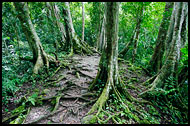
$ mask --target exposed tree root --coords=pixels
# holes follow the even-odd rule
[[[152,83],[155,79],[159,73],[157,73],[157,74],[150,78],[141,84],[144,86],[146,86],[148,84]]]
[[[73,96],[69,94],[60,94],[56,96],[53,96],[45,98],[41,98],[42,101],[46,101],[52,99],[56,99],[56,103],[58,103],[61,97],[62,100],[63,99],[78,99],[76,98],[86,101],[90,102],[89,101],[91,100],[80,95],[76,96]],[[65,95],[69,95],[70,96],[65,96]],[[58,98],[58,99],[57,100],[57,98]]]
[[[69,63],[62,62],[60,61],[61,64],[55,71],[51,76],[52,78],[61,68],[68,67]]]
[[[23,124],[24,124],[29,113],[31,109],[30,107],[29,107],[25,118],[22,123]]]
[[[94,79],[94,78],[80,71],[79,69],[75,68],[73,69],[77,70],[75,71],[83,75],[84,76],[86,76],[92,79]]]
[[[12,124],[22,124],[22,123],[24,119],[24,117],[23,116],[19,116],[14,120],[9,123]]]
[[[81,95],[84,97],[89,96],[95,96],[97,94],[95,93],[89,92]]]
[[[102,120],[97,116],[97,120],[101,123],[99,124],[106,124],[112,117],[112,119],[116,116],[120,115],[122,112],[119,112],[112,115],[107,112],[103,110],[102,111],[108,114],[108,118],[105,120],[104,121]],[[119,124],[118,123],[117,120],[115,123]]]
[[[138,97],[146,97],[149,92],[153,92],[156,90],[153,90],[157,87],[157,83],[154,82],[157,80],[158,80],[158,76],[161,76],[162,74],[163,69],[161,69],[158,73],[149,79],[147,81],[143,82],[143,85],[149,84],[151,85],[148,85],[147,89],[148,87],[149,89],[145,91],[138,95]],[[151,84],[149,83],[153,83]]]
[[[8,120],[13,118],[17,116],[26,111],[26,110],[22,111],[21,111],[10,116],[3,119],[2,122],[2,123],[7,121]]]
[[[134,117],[135,121],[139,122],[139,118],[133,114],[132,113],[129,109],[127,105],[125,104],[121,98],[121,95],[114,85],[112,79],[108,79],[108,80],[100,96],[96,102],[92,107],[87,114],[87,116],[83,118],[83,123],[88,123],[93,122],[99,120],[100,122],[105,122],[98,118],[99,113],[102,111],[102,107],[104,106],[106,102],[109,98],[109,94],[111,90],[112,90],[114,94],[116,94],[117,97],[124,107],[125,107],[126,111],[130,113]],[[137,100],[136,100],[129,94],[127,94],[127,96],[130,100],[135,101],[141,102]],[[109,117],[107,118],[110,119],[110,118],[114,119],[114,116]],[[94,113],[96,111],[97,110],[96,114],[91,114]],[[89,121],[88,118],[91,118]],[[105,121],[106,122],[107,121],[109,120],[105,120]],[[123,92],[128,92],[126,91],[125,91]],[[121,80],[120,83],[121,85]],[[125,90],[124,88],[123,90]]]
[[[66,108],[63,108],[63,109],[52,112],[46,115],[42,116],[35,120],[31,122],[25,123],[26,124],[33,124],[39,122],[40,120],[48,118],[49,116],[53,116],[55,114],[60,112],[64,110]]]
[[[57,81],[50,82],[43,85],[46,86],[58,83],[60,81],[66,78],[64,75],[61,75],[60,77],[55,80]]]
[[[55,112],[57,109],[59,105],[59,103],[61,96],[57,96],[56,99],[56,103],[54,108],[52,112]]]

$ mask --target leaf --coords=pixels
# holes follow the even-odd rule
[[[125,115],[122,111],[121,116]]]
[[[33,101],[31,101],[32,105],[36,106],[35,105],[35,102]]]
[[[32,94],[31,98],[37,98],[38,94],[39,93],[36,93]]]

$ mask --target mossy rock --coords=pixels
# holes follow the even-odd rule
[[[89,115],[87,116],[86,116],[81,119],[81,123],[84,124],[93,124],[97,122],[97,119],[95,115]]]

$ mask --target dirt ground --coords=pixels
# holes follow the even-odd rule
[[[92,81],[96,76],[98,69],[98,64],[101,57],[97,54],[91,56],[83,56],[75,55],[68,59],[64,59],[69,63],[70,63],[69,67],[59,69],[55,75],[48,80],[53,79],[55,83],[50,84],[49,86],[45,86],[44,83],[37,83],[34,88],[31,83],[26,83],[22,86],[20,91],[16,93],[16,97],[10,98],[8,106],[9,111],[10,111],[19,106],[13,101],[25,96],[26,97],[32,94],[37,87],[40,91],[40,93],[46,88],[49,92],[42,98],[50,98],[59,94],[63,96],[60,99],[58,107],[55,114],[49,115],[53,109],[55,105],[51,105],[51,100],[47,100],[42,106],[31,107],[30,111],[26,118],[24,123],[27,124],[33,123],[40,124],[81,124],[81,119],[85,116],[92,106],[94,104],[85,105],[98,97],[94,96],[83,97],[84,95],[89,93],[87,89]],[[120,74],[124,83],[130,85],[130,84],[141,90],[134,90],[130,88],[127,89],[131,95],[139,100],[136,96],[147,89],[140,84],[149,78],[142,70],[131,70],[131,66],[125,63],[119,62],[119,68]],[[4,111],[3,112],[3,108],[2,113],[3,118],[8,117],[10,114]],[[143,107],[144,110],[148,111],[145,104]],[[35,121],[41,117],[44,117],[37,121]],[[112,124],[112,121],[107,122]],[[128,80],[132,80],[129,83]],[[60,80],[58,79],[63,78]]]

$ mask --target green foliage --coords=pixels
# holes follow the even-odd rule
[[[138,8],[142,6],[142,4],[144,4],[143,19],[141,23],[140,33],[137,48],[137,52],[135,64],[141,65],[146,68],[147,64],[150,59],[154,49],[155,43],[162,18],[165,6],[165,2],[158,2],[160,3],[154,2],[123,2],[125,3],[121,3],[121,9],[119,17],[119,34],[118,32],[119,40],[119,44],[118,48],[120,52],[130,40],[133,34],[133,30],[135,29],[136,25],[136,21]],[[128,60],[132,58],[133,44],[132,44],[124,58]]]
[[[185,67],[189,68],[188,67],[188,43],[187,43],[184,48],[181,48],[181,53],[182,53],[180,61],[179,71],[180,71]]]
[[[30,50],[20,23],[16,15],[15,9],[12,2],[3,2],[2,7],[2,101],[3,105],[9,104],[8,103],[9,98],[13,97],[23,84],[32,83],[34,88],[37,83],[43,82],[50,75],[51,75],[55,68],[49,69],[49,74],[44,69],[40,70],[38,75],[31,77],[33,65],[30,61],[23,61],[18,58],[23,57],[27,58],[32,57],[32,52]],[[188,106],[188,79],[182,86],[178,87],[173,77],[169,77],[165,81],[164,88],[157,88],[156,91],[150,93],[149,97],[153,98],[153,102],[154,106],[150,105],[147,105],[148,112],[142,107],[126,101],[122,96],[122,100],[125,101],[128,107],[131,112],[128,111],[122,103],[118,99],[114,93],[111,93],[109,100],[108,100],[104,109],[113,114],[119,111],[119,114],[115,116],[115,120],[119,123],[127,123],[132,120],[137,121],[138,119],[136,115],[138,110],[141,114],[137,115],[140,119],[139,123],[160,123],[160,116],[163,115],[167,123],[186,123],[188,118],[186,110],[183,106]],[[144,12],[141,25],[136,58],[136,63],[139,67],[141,65],[146,68],[153,52],[164,10],[165,2],[123,2],[120,7],[119,16],[119,32],[118,36],[119,42],[119,51],[123,49],[124,47],[130,40],[137,23],[138,11],[140,7],[144,6]],[[61,34],[56,26],[53,22],[54,18],[47,15],[48,11],[44,2],[28,2],[29,14],[45,51],[52,56],[51,52],[55,52],[55,48],[53,45],[56,41],[61,42]],[[100,25],[102,21],[104,13],[104,2],[85,2],[85,41],[92,46],[96,45],[96,42]],[[74,27],[77,34],[81,37],[82,35],[82,2],[70,2],[70,9]],[[23,104],[12,112],[14,114],[25,110],[25,107],[29,105],[34,106],[41,104],[42,95],[48,93],[45,91],[39,96],[39,91],[35,91],[32,95],[26,98],[25,97],[17,101]],[[181,54],[182,52],[178,73],[180,73],[182,69],[188,67],[188,42],[185,47],[181,49]],[[99,95],[104,88],[106,82],[99,80],[95,87]],[[60,10],[60,22],[64,24],[62,9],[63,11],[63,3],[56,3]],[[131,46],[125,57],[128,61],[132,56],[133,46]],[[99,116],[102,120],[110,115],[105,112],[101,112]],[[137,73],[137,68],[130,64],[129,70]],[[138,82],[137,78],[133,78],[126,83]],[[60,57],[66,53],[62,52],[57,55]],[[52,100],[51,104],[55,104],[56,100]],[[124,70],[119,73],[126,74]],[[158,112],[155,106],[160,110]],[[18,117],[22,118],[22,114]],[[15,123],[15,119],[12,123]],[[99,121],[97,122],[101,123],[103,122]],[[17,31],[18,37],[16,34]]]
[[[14,45],[10,45],[9,47],[8,45],[8,55],[2,57],[2,98],[3,96],[2,102],[5,103],[8,97],[9,96],[13,96],[16,91],[18,91],[19,87],[20,86],[21,86],[23,82],[27,81],[32,72],[31,69],[31,65],[33,65],[29,62],[25,62],[19,61],[19,58],[15,48],[14,49]],[[23,74],[24,71],[27,71],[27,73]]]
[[[38,93],[35,93],[30,96],[28,98],[26,102],[26,103],[29,102],[34,106],[35,106],[36,98],[38,97]]]
[[[154,100],[156,101],[152,101],[155,106],[159,108],[162,113],[162,115],[166,115],[164,117],[167,122],[170,123],[175,123],[173,124],[179,123],[181,124],[186,123],[187,119],[187,114],[186,109],[184,105],[188,106],[188,102],[187,98],[188,98],[187,96],[182,98],[181,100],[183,93],[182,95],[179,88],[176,88],[176,80],[172,77],[171,76],[167,79],[165,80],[164,89],[160,88],[156,88],[156,90],[152,92],[149,93],[149,97],[154,97]],[[170,119],[168,120],[168,116]],[[177,103],[179,104],[176,104]]]

